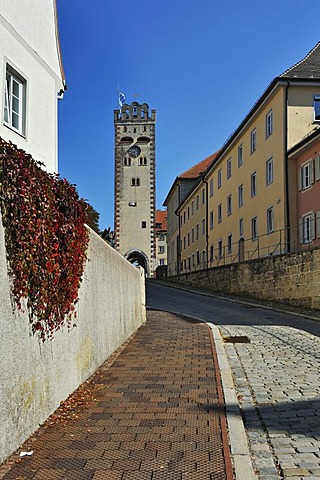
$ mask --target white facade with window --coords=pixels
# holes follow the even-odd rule
[[[55,0],[22,0],[2,0],[0,16],[0,65],[1,107],[0,136],[5,140],[10,141],[33,156],[37,160],[42,161],[49,172],[58,172],[58,143],[57,134],[58,130],[57,103],[65,88],[65,81],[59,46],[56,5]]]

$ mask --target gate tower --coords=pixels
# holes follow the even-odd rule
[[[115,248],[129,261],[134,264],[138,264],[144,268],[147,276],[152,278],[155,268],[155,234],[154,230],[155,222],[155,133],[156,111],[152,110],[149,116],[149,106],[145,103],[134,102],[130,105],[124,103],[120,110],[114,110],[115,142],[115,216],[114,220],[115,242]]]

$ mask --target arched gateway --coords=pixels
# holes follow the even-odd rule
[[[146,276],[148,276],[148,259],[146,255],[141,251],[137,249],[129,251],[125,254],[125,258],[131,263],[136,266],[138,265],[142,267],[145,271]]]

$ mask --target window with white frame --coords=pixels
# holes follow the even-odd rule
[[[267,114],[266,117],[266,138],[268,138],[273,132],[273,113],[271,109]]]
[[[222,258],[223,254],[223,247],[222,240],[219,240],[218,243],[218,257],[221,258]]]
[[[270,185],[273,181],[273,160],[271,157],[266,163],[266,185]]]
[[[307,244],[312,242],[315,238],[315,222],[314,213],[312,212],[307,214],[302,217],[302,220],[300,224],[300,239],[301,243]]]
[[[227,238],[227,248],[228,254],[231,254],[232,252],[232,234],[229,234]]]
[[[232,173],[232,161],[230,157],[227,161],[227,179],[229,179],[231,177]]]
[[[26,109],[26,81],[12,70],[9,66],[7,66],[5,88],[4,111],[4,124],[11,128],[23,136],[25,133]]]
[[[222,221],[222,204],[219,204],[218,207],[218,223],[221,223]]]
[[[243,148],[242,143],[238,148],[238,167],[240,167],[243,163]]]
[[[253,129],[250,134],[250,152],[251,154],[255,152],[256,148],[256,129]]]
[[[222,184],[222,172],[221,168],[218,172],[218,180],[217,182],[218,188],[221,188]]]
[[[257,193],[257,185],[256,172],[251,175],[251,183],[250,181],[251,189],[251,197],[255,196]]]
[[[165,260],[164,259],[160,259],[160,263],[161,267],[163,265],[165,265]]]
[[[209,219],[210,217],[210,229],[213,229],[214,225],[214,214],[212,210],[210,213]]]
[[[258,235],[257,230],[257,217],[255,217],[251,219],[251,238],[252,240],[256,240]]]
[[[274,228],[274,212],[273,207],[271,207],[267,209],[267,231],[268,235],[269,233],[273,232]]]
[[[209,185],[210,198],[212,195],[213,197],[214,188],[213,179],[211,179]]]
[[[314,182],[314,181],[313,160],[309,160],[309,161],[302,165],[299,170],[298,172],[299,180],[299,190],[304,190],[310,187]]]
[[[315,96],[314,99],[314,121],[318,122],[319,120],[320,122],[320,96]]]
[[[161,254],[165,253],[165,246],[160,245],[159,248],[158,253]]]
[[[239,223],[239,233],[240,237],[242,237],[244,233],[243,218],[240,218]]]
[[[243,185],[240,185],[238,188],[238,206],[240,207],[242,206],[244,202],[243,197]]]
[[[227,198],[227,214],[229,217],[232,213],[232,195],[229,195]]]

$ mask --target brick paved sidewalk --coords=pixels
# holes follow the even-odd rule
[[[45,423],[0,469],[0,476],[5,480],[54,480],[58,479],[77,480],[228,480],[233,479],[228,446],[219,376],[215,369],[215,353],[210,328],[202,323],[191,323],[172,314],[150,311],[146,325],[142,326],[113,362],[108,361]],[[20,451],[34,451],[32,456],[19,457]]]

